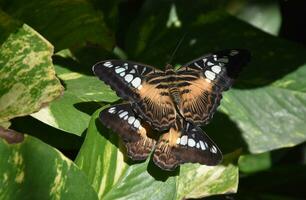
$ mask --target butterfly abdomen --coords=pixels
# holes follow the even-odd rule
[[[176,105],[179,105],[180,103],[180,92],[177,87],[171,87],[169,90],[170,94],[172,98],[172,99]]]

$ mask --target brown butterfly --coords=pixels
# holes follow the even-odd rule
[[[118,133],[123,140],[128,152],[128,156],[134,160],[145,160],[148,156],[150,152],[154,149],[153,160],[156,165],[165,170],[172,170],[180,164],[189,162],[210,165],[217,165],[222,159],[222,153],[214,143],[198,126],[207,124],[212,117],[220,103],[222,96],[222,92],[229,89],[233,83],[234,79],[241,70],[241,69],[250,59],[250,54],[247,50],[239,49],[233,49],[229,50],[223,50],[203,56],[190,62],[175,70],[173,69],[171,65],[167,65],[165,71],[159,70],[147,65],[121,60],[110,60],[99,62],[93,66],[93,72],[103,81],[116,91],[118,95],[129,103],[113,106],[100,112],[100,118],[103,124]],[[149,136],[153,129],[163,133],[157,141]]]

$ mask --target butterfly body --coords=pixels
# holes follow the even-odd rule
[[[150,151],[154,150],[153,159],[154,163],[163,169],[170,170],[183,163],[190,162],[196,162],[208,165],[217,165],[222,159],[222,153],[214,143],[198,126],[207,124],[210,120],[215,112],[219,104],[222,97],[222,92],[229,89],[232,84],[234,79],[243,66],[248,62],[250,55],[247,50],[225,50],[206,55],[184,65],[175,71],[171,65],[167,65],[164,71],[152,67],[147,65],[129,61],[113,60],[102,61],[93,66],[93,70],[96,75],[106,83],[110,85],[112,89],[116,91],[118,95],[129,103],[115,106],[101,112],[100,118],[102,123],[118,133],[123,140],[127,148],[129,156],[135,160],[141,160],[146,158]],[[162,134],[158,141],[156,141],[147,135],[154,129],[158,131]],[[143,124],[148,124],[145,129]]]

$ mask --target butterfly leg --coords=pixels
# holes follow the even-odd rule
[[[130,158],[134,160],[145,160],[148,156],[152,150],[155,144],[156,143],[154,139],[148,137],[148,131],[151,131],[147,128],[145,128],[140,118],[135,115],[132,109],[130,104],[123,104],[119,105],[115,105],[101,111],[100,116],[99,116],[102,123],[107,127],[111,129],[119,135],[127,149],[127,153]]]

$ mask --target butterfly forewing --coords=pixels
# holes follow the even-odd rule
[[[142,160],[146,159],[154,146],[155,140],[148,137],[148,133],[150,130],[144,126],[140,118],[135,115],[130,105],[131,104],[120,104],[122,105],[117,105],[107,108],[100,112],[100,119],[103,124],[107,127],[111,129],[115,132],[118,133],[121,138],[127,149],[128,156],[134,160]]]
[[[222,161],[222,154],[218,147],[214,143],[200,128],[196,126],[191,123],[184,121],[182,127],[172,128],[165,134],[161,138],[156,145],[156,148],[153,156],[153,160],[156,165],[163,169],[168,170],[172,170],[179,165],[185,163],[198,163],[208,165],[216,165]]]
[[[153,70],[152,67],[145,65],[128,61],[114,60],[107,60],[95,64],[93,67],[93,71],[95,75],[96,75],[103,81],[107,84],[111,86],[112,89],[116,91],[116,92],[122,99],[134,101],[138,99],[137,95],[138,91],[142,86],[143,79],[146,74]]]
[[[250,53],[246,50],[240,50],[225,50],[206,55],[186,64],[177,71],[178,76],[184,83],[179,88],[181,97],[180,105],[178,105],[180,111],[186,120],[194,123],[198,125],[208,123],[214,113],[219,105],[222,97],[222,92],[229,89],[233,83],[234,79],[238,74],[242,68],[250,59]],[[194,79],[189,78],[194,76]]]

